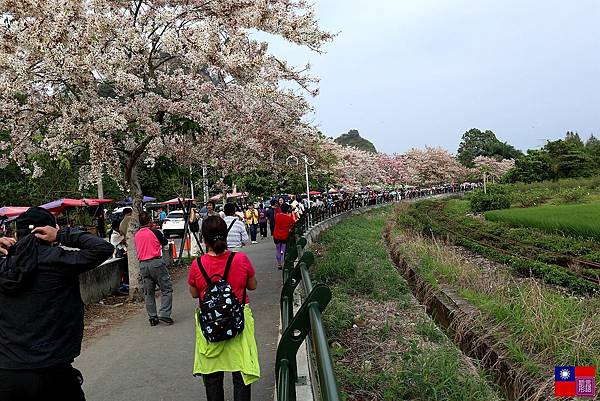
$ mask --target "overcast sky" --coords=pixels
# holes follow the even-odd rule
[[[584,140],[593,132],[600,137],[600,0],[559,1],[555,0],[347,0],[343,1],[315,0],[321,27],[340,34],[326,49],[326,55],[316,55],[288,43],[271,42],[270,50],[299,66],[310,60],[315,74],[321,78],[320,95],[312,101],[317,111],[311,120],[327,135],[336,137],[355,127],[379,149],[391,153],[429,145],[439,145],[455,153],[463,132],[473,127],[493,130],[499,138],[523,150],[543,146],[544,140],[562,137],[567,130],[578,131]]]

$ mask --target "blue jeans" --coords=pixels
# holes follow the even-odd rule
[[[250,231],[251,241],[256,241],[257,237],[257,224],[250,224],[249,227]]]

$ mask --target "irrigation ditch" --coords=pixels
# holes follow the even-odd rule
[[[384,240],[387,246],[390,257],[408,283],[414,295],[425,308],[427,313],[442,327],[466,355],[479,361],[482,367],[488,371],[507,399],[517,401],[530,401],[547,399],[549,395],[547,387],[530,376],[518,363],[511,359],[508,349],[495,338],[493,328],[485,326],[479,318],[480,312],[460,296],[450,286],[441,286],[435,288],[427,282],[401,253],[396,251],[392,232],[396,221],[391,219],[384,232]]]

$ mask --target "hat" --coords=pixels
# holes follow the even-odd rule
[[[53,214],[47,210],[43,208],[39,207],[32,207],[24,213],[19,216],[16,220],[16,226],[17,230],[31,230],[35,228],[49,226],[56,227],[56,220]]]

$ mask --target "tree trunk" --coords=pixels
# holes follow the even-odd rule
[[[139,182],[137,171],[137,165],[133,165],[129,179],[129,183],[131,191],[133,213],[129,225],[127,235],[128,273],[129,271],[129,298],[135,300],[143,300],[143,296],[140,270],[136,247],[135,246],[134,237],[140,226],[139,219],[139,215],[142,210],[142,195],[141,186]]]
[[[485,172],[484,171],[483,176],[484,190],[484,194],[487,194],[487,173]]]

